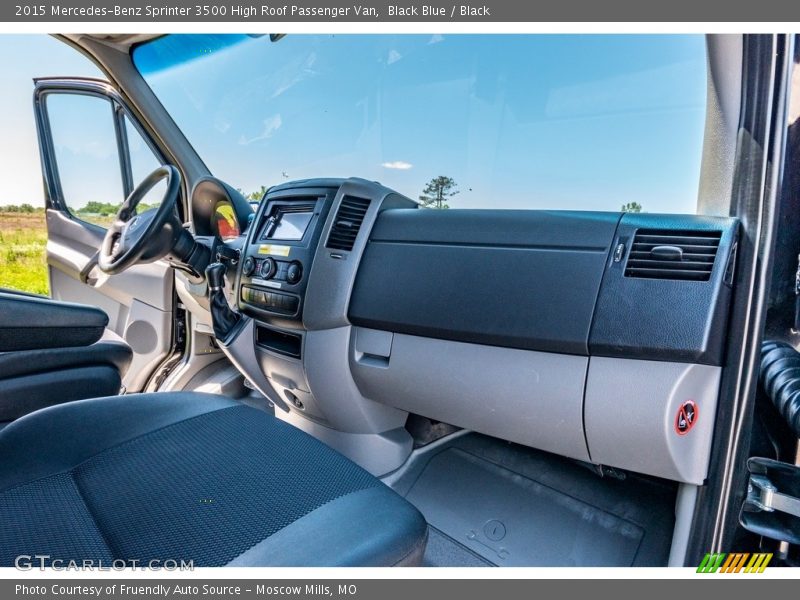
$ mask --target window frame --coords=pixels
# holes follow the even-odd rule
[[[43,78],[35,80],[34,107],[37,124],[40,130],[40,151],[45,193],[45,203],[47,208],[57,210],[83,225],[104,232],[106,228],[80,218],[70,209],[63,191],[47,103],[48,97],[55,95],[73,95],[93,97],[108,102],[111,109],[110,117],[114,128],[122,186],[122,201],[129,196],[134,187],[131,156],[126,128],[125,119],[134,127],[152,153],[156,161],[166,164],[163,153],[156,147],[137,119],[125,105],[118,93],[108,82],[92,78],[56,79]]]

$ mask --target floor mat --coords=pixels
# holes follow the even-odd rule
[[[490,567],[495,566],[447,536],[443,534],[433,527],[429,527],[429,535],[423,562],[423,566],[448,567]]]
[[[471,433],[429,458],[395,487],[420,509],[433,529],[425,565],[448,566],[475,566],[481,559],[498,566],[626,566],[666,564],[673,524],[674,486],[629,478],[626,482],[601,478],[571,460]]]

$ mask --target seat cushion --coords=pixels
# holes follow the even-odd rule
[[[19,419],[0,432],[0,566],[11,566],[19,555],[49,554],[52,560],[134,560],[144,565],[152,560],[193,561],[195,566],[326,565],[335,566],[416,564],[421,558],[428,528],[419,512],[376,478],[319,441],[261,411],[218,396],[193,393],[166,393],[133,395],[81,401],[48,408]]]

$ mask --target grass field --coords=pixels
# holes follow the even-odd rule
[[[47,295],[49,291],[45,252],[47,240],[44,211],[40,210],[30,213],[17,213],[3,212],[0,206],[0,287],[9,288]]]

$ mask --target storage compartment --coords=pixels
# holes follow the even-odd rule
[[[383,337],[356,327],[351,340],[350,365],[354,380],[365,397],[387,405],[476,431],[581,460],[589,460],[582,424],[583,394],[588,359],[583,357],[487,346],[396,334]]]
[[[593,312],[619,215],[615,213],[579,213],[548,211],[504,211],[474,210],[440,211],[400,209],[385,211],[379,215],[360,264],[349,305],[349,322],[360,327],[452,341],[586,356]]]
[[[258,325],[256,328],[256,344],[261,347],[282,355],[298,359],[302,357],[302,336],[295,334]]]
[[[625,469],[687,483],[702,485],[707,474],[716,410],[721,368],[694,364],[591,357],[587,379],[584,416],[587,442],[592,462]]]

